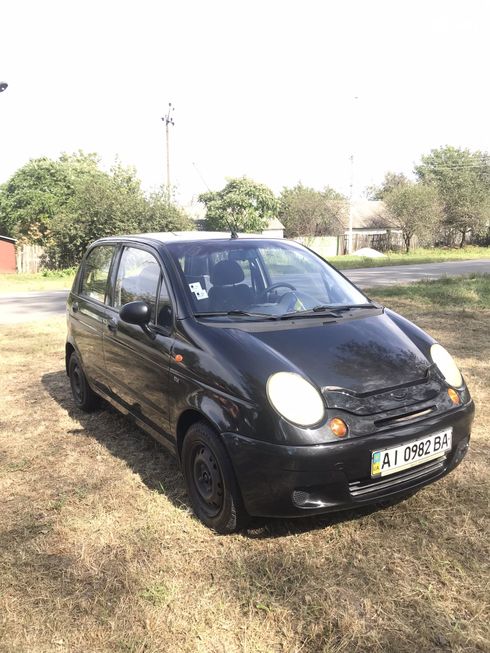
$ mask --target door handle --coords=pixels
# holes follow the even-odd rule
[[[79,311],[79,306],[78,302],[74,301],[72,305],[72,311],[75,313]]]
[[[108,320],[107,325],[108,329],[112,332],[116,332],[118,327],[118,324],[116,320],[112,318],[113,319]]]

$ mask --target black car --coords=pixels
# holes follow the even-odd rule
[[[83,259],[67,303],[66,367],[77,407],[92,411],[101,397],[127,414],[179,458],[195,514],[207,525],[224,534],[242,528],[249,516],[301,516],[345,509],[407,494],[447,474],[461,461],[468,449],[474,406],[464,381],[450,354],[413,323],[371,300],[324,260],[302,245],[286,240],[185,233],[162,233],[99,239],[90,246]]]

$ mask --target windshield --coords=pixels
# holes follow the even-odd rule
[[[300,245],[285,241],[237,239],[233,240],[169,243],[168,248],[181,274],[185,289],[196,315],[227,314],[255,317],[294,315],[311,312],[311,315],[320,315],[321,311],[348,306],[371,305],[366,297],[324,261]]]

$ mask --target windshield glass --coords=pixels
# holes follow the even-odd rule
[[[328,308],[357,305],[369,305],[369,300],[331,267],[321,259],[300,245],[285,241],[237,239],[233,240],[169,243],[168,248],[181,274],[186,292],[190,300],[195,314],[225,314],[231,311],[253,314],[254,319],[264,315],[281,316],[287,314],[299,314],[317,308],[313,315],[321,315],[320,308]]]

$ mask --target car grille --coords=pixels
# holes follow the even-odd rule
[[[446,455],[407,471],[394,474],[393,476],[376,479],[371,479],[364,481],[356,481],[349,483],[349,491],[352,497],[357,498],[362,498],[373,493],[381,492],[394,489],[398,486],[406,483],[415,481],[429,475],[435,474],[444,468],[446,460]]]
[[[422,410],[407,412],[386,418],[380,419],[374,421],[374,425],[378,428],[393,425],[397,425],[406,421],[419,419],[425,417],[436,409],[436,405],[432,405]]]

